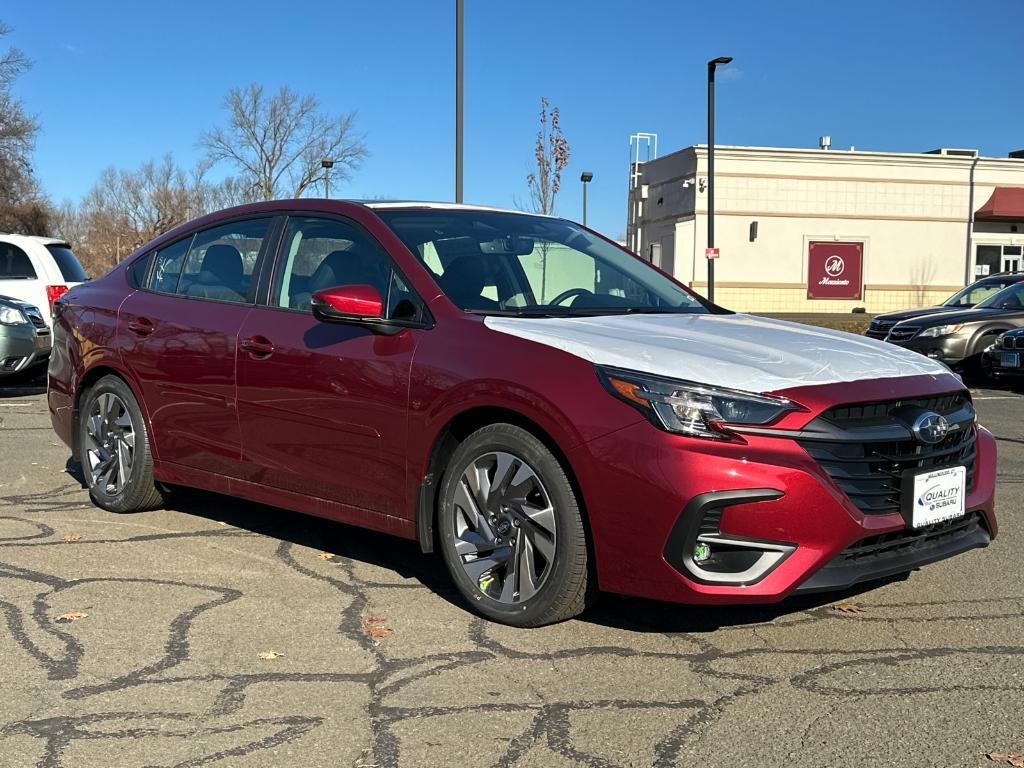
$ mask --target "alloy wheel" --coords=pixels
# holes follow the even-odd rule
[[[109,496],[115,496],[123,490],[130,477],[135,455],[135,432],[127,405],[118,395],[110,392],[103,392],[94,400],[86,422],[86,450],[91,486]]]
[[[515,604],[529,599],[541,589],[552,568],[556,549],[555,511],[549,495],[536,471],[522,459],[508,452],[493,451],[481,455],[471,462],[459,479],[454,496],[455,551],[463,569],[470,580],[484,595],[505,604]]]

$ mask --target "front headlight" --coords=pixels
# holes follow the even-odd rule
[[[21,325],[29,322],[24,313],[19,308],[8,306],[0,306],[0,324],[7,325]]]
[[[791,401],[781,398],[710,386],[609,367],[597,367],[598,377],[611,394],[636,408],[661,429],[690,436],[715,439],[730,439],[734,437],[725,425],[763,425],[773,421],[783,414],[798,409]]]
[[[958,332],[963,328],[963,324],[950,324],[927,328],[920,333],[920,337],[939,337],[952,335]]]

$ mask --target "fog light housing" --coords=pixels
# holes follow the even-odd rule
[[[711,548],[707,543],[699,542],[694,546],[693,561],[696,563],[704,563],[712,556]]]

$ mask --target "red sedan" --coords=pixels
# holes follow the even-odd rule
[[[686,603],[773,602],[801,590],[839,589],[986,545],[997,532],[993,506],[996,459],[994,438],[977,423],[971,397],[959,378],[931,359],[872,339],[730,312],[707,302],[662,272],[586,228],[555,218],[456,205],[291,200],[235,208],[187,223],[144,246],[105,276],[74,288],[57,302],[48,391],[53,426],[82,464],[93,502],[116,513],[158,507],[169,485],[194,486],[417,539],[425,553],[439,549],[460,592],[484,616],[513,625],[534,626],[573,617],[599,589]]]

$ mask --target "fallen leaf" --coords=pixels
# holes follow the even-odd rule
[[[88,614],[81,612],[73,611],[57,617],[56,621],[63,623],[73,622],[82,619],[87,618]]]
[[[992,752],[987,754],[988,758],[993,761],[1007,764],[1019,768],[1024,768],[1024,753],[1019,752],[1007,753]]]
[[[381,617],[369,617],[365,620],[370,623],[377,623],[386,621],[385,617],[379,616]]]
[[[843,602],[832,605],[831,608],[836,611],[849,614],[857,614],[866,612],[866,609],[854,603]]]
[[[81,540],[81,536],[76,534],[68,534],[63,537],[63,541],[68,542],[75,542]]]
[[[330,560],[334,558],[334,554],[326,552],[323,552],[319,554],[319,558],[323,560]]]
[[[258,657],[262,660],[271,660],[279,658],[284,656],[284,654],[274,651],[266,651],[258,653]]]
[[[382,617],[373,617],[379,620],[375,623],[371,623],[370,619],[364,620],[362,629],[363,633],[372,638],[379,639],[389,637],[394,634],[394,630],[379,623]]]

